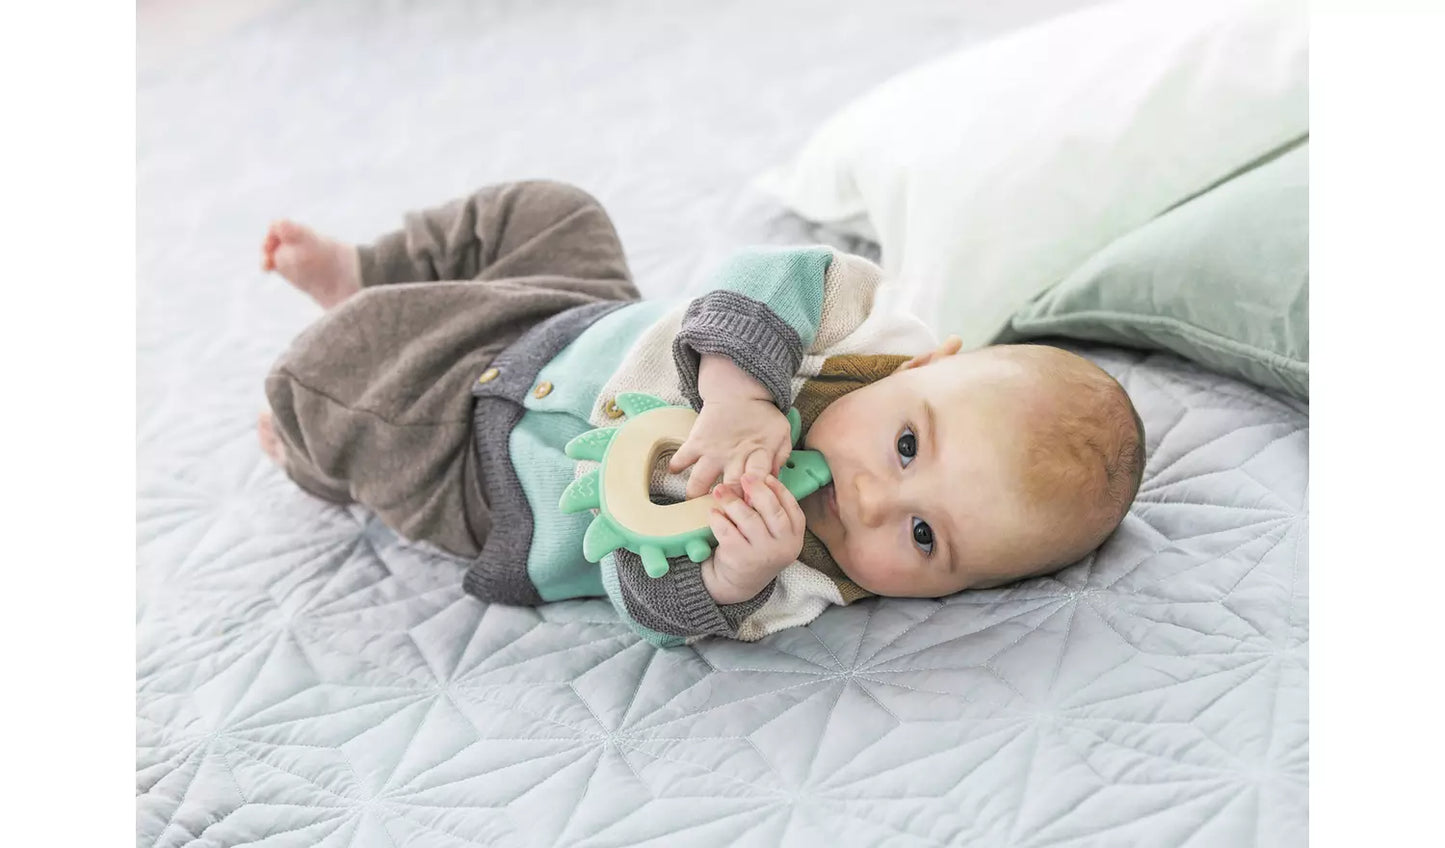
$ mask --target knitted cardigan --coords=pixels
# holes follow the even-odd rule
[[[798,404],[808,425],[828,401],[891,370],[903,358],[929,350],[936,341],[924,323],[900,309],[880,268],[865,259],[823,246],[750,248],[739,252],[722,264],[708,293],[686,302],[599,303],[566,311],[534,327],[501,354],[474,386],[477,446],[483,469],[483,489],[495,520],[481,554],[466,576],[466,590],[486,601],[527,605],[578,597],[608,597],[621,619],[652,644],[675,647],[712,634],[751,641],[787,627],[807,624],[829,606],[867,595],[840,571],[809,533],[801,556],[752,599],[738,604],[717,605],[702,583],[700,565],[678,556],[664,577],[648,578],[637,555],[618,549],[593,565],[582,557],[582,539],[592,514],[563,514],[557,506],[564,487],[597,463],[567,459],[562,446],[585,430],[623,423],[614,398],[622,392],[646,392],[669,402],[701,408],[696,378],[702,355],[724,355],[767,387],[780,411]],[[663,469],[653,475],[653,494],[682,500],[686,478]]]

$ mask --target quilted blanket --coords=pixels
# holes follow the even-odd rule
[[[1305,845],[1307,836],[1308,408],[1170,357],[1096,346],[1076,347],[1118,376],[1135,398],[1148,430],[1149,465],[1139,499],[1121,528],[1096,555],[1049,578],[937,600],[868,599],[752,645],[716,639],[665,651],[636,640],[602,600],[523,608],[479,604],[460,590],[465,564],[400,540],[363,510],[335,508],[304,495],[262,458],[253,435],[262,375],[288,339],[316,313],[297,293],[253,270],[266,221],[285,214],[357,240],[395,225],[400,212],[494,181],[544,175],[582,184],[612,210],[645,294],[693,288],[725,253],[744,243],[835,240],[746,193],[747,178],[780,158],[857,89],[929,56],[1051,12],[1043,6],[914,0],[853,3],[401,3],[331,1],[280,5],[255,21],[140,77],[139,104],[137,845],[325,845]]]

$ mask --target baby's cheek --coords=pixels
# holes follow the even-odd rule
[[[843,565],[845,571],[859,584],[874,587],[876,591],[884,594],[893,582],[888,551],[881,549],[875,540],[865,540],[860,544],[849,544],[846,555],[850,565]]]

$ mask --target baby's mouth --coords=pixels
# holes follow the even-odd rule
[[[835,520],[840,518],[836,496],[835,484],[831,481],[822,490],[825,497],[826,506],[829,513]]]

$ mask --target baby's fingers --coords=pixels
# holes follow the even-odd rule
[[[746,471],[746,457],[739,454],[734,454],[728,460],[725,467],[723,475],[723,482],[730,484],[739,484]]]
[[[755,508],[751,506],[744,500],[733,495],[729,488],[725,486],[719,489],[716,496],[718,508],[724,512],[743,539],[754,545],[763,543],[769,538],[770,532],[766,524]]]
[[[793,449],[790,443],[785,442],[774,452],[771,474],[777,476],[786,463],[791,454]]]
[[[690,440],[682,444],[669,460],[669,471],[674,474],[679,473],[695,463],[699,459],[700,453]]]
[[[724,546],[730,547],[734,544],[746,542],[729,517],[719,509],[712,509],[709,515],[708,524],[718,542],[720,548]]]
[[[770,460],[767,453],[761,447],[753,450],[744,456],[735,456],[727,464],[723,477],[724,483],[733,484],[740,484],[746,475],[761,477],[770,473],[768,466]],[[743,489],[743,496],[746,500],[751,496]]]
[[[686,498],[690,499],[701,496],[709,492],[717,480],[721,471],[719,464],[709,457],[703,456],[696,461],[693,465],[687,481],[685,492]]]
[[[772,458],[764,448],[757,448],[748,454],[744,463],[743,475],[753,475],[760,479],[772,473]]]
[[[791,534],[791,519],[772,484],[774,479],[748,476],[744,478],[743,485],[748,493],[749,502],[755,511],[761,518],[771,536],[778,539],[787,539]]]
[[[798,501],[776,477],[767,478],[767,484],[773,491],[778,501],[786,513],[792,532],[799,533],[806,527],[806,519]]]

